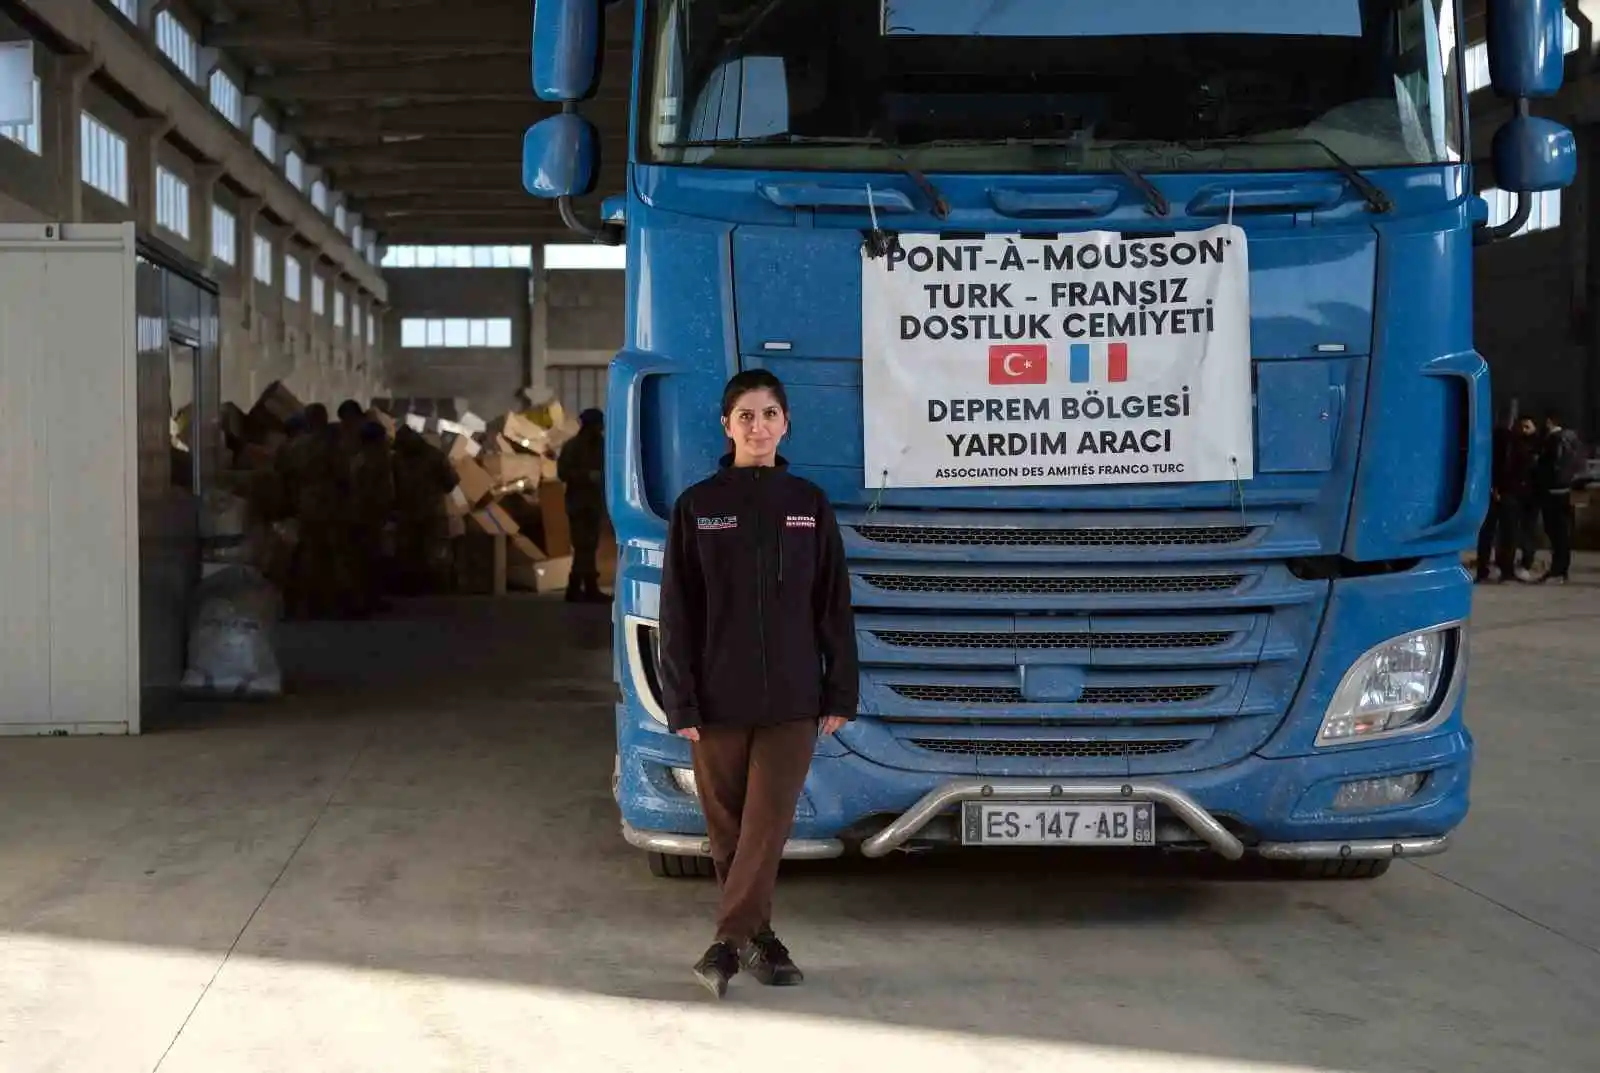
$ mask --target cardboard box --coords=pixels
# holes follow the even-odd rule
[[[571,555],[573,551],[570,526],[564,503],[565,485],[558,481],[545,481],[540,484],[538,497],[543,529],[543,551],[552,558]]]
[[[516,522],[498,505],[492,504],[482,509],[472,512],[468,518],[468,523],[479,531],[487,534],[509,536],[517,534],[521,531]]]
[[[520,453],[504,453],[500,454],[485,454],[478,462],[497,484],[507,484],[514,481],[526,479],[536,486],[545,479],[547,465],[553,468],[554,464],[547,459]]]
[[[445,443],[447,457],[453,462],[460,460],[465,461],[472,461],[478,459],[482,452],[482,446],[473,438],[464,434],[452,434],[446,438]]]
[[[533,563],[512,561],[508,567],[508,582],[512,587],[541,594],[564,591],[567,587],[571,572],[572,557],[566,556]]]
[[[502,535],[470,533],[453,542],[454,557],[453,561],[456,591],[468,594],[502,596],[506,594],[508,587],[508,559],[507,538]]]
[[[536,455],[544,454],[549,448],[548,431],[522,414],[508,413],[489,425],[485,434],[487,438],[503,440],[508,451],[520,451]]]
[[[462,519],[472,513],[473,505],[459,485],[444,497],[444,507],[447,517],[454,519]]]
[[[471,506],[475,508],[481,505],[492,496],[495,482],[484,469],[470,458],[451,458],[451,463],[459,479],[459,488]]]

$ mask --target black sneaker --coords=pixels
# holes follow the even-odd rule
[[[726,994],[728,981],[740,971],[740,960],[736,949],[729,943],[719,941],[711,945],[693,969],[695,976],[714,996],[720,999]]]
[[[769,928],[762,931],[747,944],[742,953],[743,967],[761,983],[770,986],[795,986],[803,983],[804,975],[793,961],[788,950]]]

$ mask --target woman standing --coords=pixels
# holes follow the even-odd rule
[[[720,999],[741,967],[768,985],[798,985],[803,976],[770,926],[778,868],[819,734],[832,734],[856,715],[859,681],[849,578],[835,516],[821,488],[789,473],[777,447],[788,431],[788,404],[783,384],[770,372],[756,369],[735,375],[723,392],[722,425],[733,446],[716,475],[686,490],[674,507],[666,548],[661,597],[662,685],[670,729],[691,741],[694,770],[721,896],[714,941],[694,969],[697,978]]]

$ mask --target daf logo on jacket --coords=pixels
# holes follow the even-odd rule
[[[660,614],[663,699],[672,731],[701,726],[760,726],[823,716],[855,717],[859,700],[858,662],[848,573],[841,536],[830,504],[818,486],[789,472],[781,457],[775,467],[734,468],[726,457],[718,474],[686,490],[674,507],[667,543]]]

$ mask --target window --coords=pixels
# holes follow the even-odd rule
[[[0,124],[0,135],[36,155],[41,155],[41,146],[40,135],[42,114],[41,109],[41,83],[39,77],[34,77],[32,85],[32,107],[33,121],[25,124]]]
[[[298,190],[304,190],[304,159],[296,152],[292,150],[286,154],[284,162],[284,171],[286,179]]]
[[[368,311],[366,321],[366,341],[368,346],[372,347],[376,346],[376,317],[374,312]]]
[[[1478,42],[1465,49],[1464,70],[1467,93],[1474,93],[1491,85],[1491,76],[1486,42]],[[1564,17],[1563,49],[1566,56],[1575,53],[1581,46],[1581,30],[1570,15]]]
[[[364,316],[359,299],[352,299],[351,306],[350,335],[353,341],[359,341],[362,335],[361,328]]]
[[[158,49],[192,82],[199,82],[197,44],[194,36],[171,11],[164,9],[157,14],[155,22],[155,38]]]
[[[551,244],[544,247],[544,269],[590,270],[621,269],[626,268],[626,248],[622,246],[609,246],[574,244]]]
[[[111,0],[113,5],[124,17],[133,22],[137,22],[138,18],[138,0]]]
[[[334,224],[335,228],[342,234],[347,233],[347,212],[343,202],[336,206],[333,214]]]
[[[213,70],[209,78],[209,98],[214,108],[235,127],[243,128],[243,101],[241,89],[223,70]]]
[[[252,134],[252,142],[256,149],[269,160],[276,161],[276,143],[277,133],[275,129],[265,117],[258,115],[253,119]]]
[[[336,328],[341,328],[345,325],[346,303],[344,292],[336,288],[334,295],[334,312],[333,323]]]
[[[323,181],[319,180],[313,183],[311,190],[311,200],[313,205],[317,210],[326,214],[328,205],[328,187]]]
[[[1526,223],[1516,232],[1514,238],[1535,232],[1555,229],[1561,226],[1561,190],[1554,190],[1529,195],[1532,200],[1530,214]],[[1489,225],[1498,226],[1510,221],[1517,203],[1516,195],[1497,188],[1490,188],[1479,193],[1489,204]]]
[[[1058,173],[1065,153],[1075,174],[1113,174],[1128,167],[1143,172],[1330,169],[1329,148],[1359,167],[1454,163],[1460,159],[1462,124],[1456,55],[1457,0],[1386,0],[1382,3],[1243,3],[1238,0],[1195,0],[1110,4],[1060,3],[1017,4],[867,4],[879,13],[895,8],[889,26],[863,14],[858,0],[823,0],[774,6],[759,19],[723,22],[721,16],[746,7],[715,0],[648,4],[640,75],[639,162],[724,168],[870,170],[895,168],[900,144],[917,144],[918,167],[926,173]],[[1057,153],[1039,151],[1038,141],[1063,139],[1062,112],[1070,112],[1078,131]],[[1160,32],[1150,32],[1150,12],[1183,12]],[[961,85],[962,105],[939,107],[949,84]],[[1129,71],[1162,71],[1160,93]]]
[[[532,249],[527,246],[393,246],[386,251],[380,265],[386,268],[530,268]]]
[[[380,266],[377,238],[374,236],[370,238],[366,248],[366,260],[375,267]]]
[[[273,281],[274,254],[270,239],[258,233],[254,237],[254,276],[260,282],[270,285]]]
[[[129,202],[128,179],[128,145],[125,139],[89,113],[85,112],[80,114],[81,158],[81,179],[87,185],[100,192],[125,204]]]
[[[426,319],[421,318],[404,318],[401,325],[401,347],[408,349],[437,348],[457,349],[472,348],[508,349],[512,346],[512,322],[510,318],[469,319],[465,318]]]
[[[237,224],[235,216],[225,208],[214,205],[212,209],[212,254],[215,259],[230,266],[237,264]]]
[[[350,239],[352,246],[359,250],[363,247],[363,230],[359,223],[352,228]]]
[[[191,238],[190,198],[190,188],[188,183],[163,167],[158,166],[156,170],[156,224],[185,239]]]
[[[312,306],[314,315],[323,317],[326,313],[326,281],[322,276],[314,274],[312,284]]]
[[[291,255],[285,258],[284,271],[284,291],[286,297],[289,301],[299,303],[302,299],[302,262]]]

